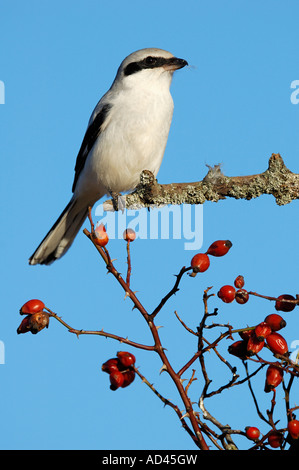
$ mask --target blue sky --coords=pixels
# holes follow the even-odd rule
[[[5,84],[5,104],[0,105],[1,192],[2,306],[0,338],[5,348],[5,364],[0,364],[1,392],[1,449],[195,449],[171,408],[164,408],[159,400],[138,379],[127,389],[110,392],[107,375],[101,372],[101,364],[121,348],[116,341],[82,335],[79,340],[52,320],[49,329],[36,335],[17,335],[20,306],[29,298],[40,298],[74,328],[103,329],[145,344],[151,341],[145,322],[132,307],[113,278],[107,275],[99,257],[84,235],[80,234],[66,257],[49,267],[28,265],[27,260],[70,198],[75,159],[90,115],[96,103],[111,84],[120,61],[132,51],[145,47],[159,47],[187,60],[191,67],[176,72],[171,89],[175,104],[174,116],[164,159],[158,177],[162,183],[197,181],[205,176],[208,166],[220,163],[227,176],[254,174],[265,171],[271,153],[280,153],[289,169],[299,174],[299,106],[291,102],[291,82],[299,80],[298,59],[298,1],[217,1],[126,2],[82,1],[54,0],[15,2],[3,0],[1,4],[0,52],[0,80]],[[179,368],[196,351],[196,344],[177,322],[173,312],[177,311],[191,328],[196,328],[202,313],[202,292],[208,286],[214,286],[215,293],[221,285],[232,283],[237,274],[244,274],[247,288],[266,295],[296,294],[298,290],[298,201],[279,208],[271,195],[251,201],[228,200],[205,204],[203,210],[203,251],[216,239],[230,239],[234,246],[225,258],[213,259],[209,271],[193,279],[184,276],[180,291],[159,315],[161,337],[175,368]],[[137,240],[132,247],[132,287],[150,311],[172,286],[174,277],[196,252],[184,249],[184,240]],[[252,406],[247,388],[236,387],[208,401],[207,407],[221,421],[239,429],[249,425],[258,425],[265,434],[269,429],[258,418]],[[229,323],[238,328],[258,323],[274,310],[272,304],[253,297],[245,306],[226,305],[213,298],[210,309],[219,308],[219,323]],[[161,393],[178,403],[175,390],[166,374],[159,375],[161,364],[156,356],[144,351],[134,351],[140,370]],[[284,334],[290,346],[299,340],[297,309],[286,315],[287,325]],[[120,271],[126,272],[125,243],[121,240],[111,240],[109,247]],[[227,383],[228,375],[211,354],[210,372],[214,386]],[[195,402],[202,390],[202,377],[199,371],[192,387],[192,397]],[[270,398],[260,393],[263,412],[270,406]],[[276,417],[285,426],[285,416],[277,411]],[[263,378],[255,383],[258,390],[263,388]],[[248,446],[244,439],[237,440],[241,448]]]

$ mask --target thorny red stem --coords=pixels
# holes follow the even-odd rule
[[[168,298],[168,296],[163,300],[151,316],[139,301],[135,294],[130,288],[116,269],[104,250],[99,246],[94,243],[92,235],[86,228],[82,231],[91,241],[105,262],[108,270],[114,276],[126,293],[128,297],[130,297],[135,306],[141,313],[148,325],[152,334],[154,341],[154,349],[160,357],[166,370],[175,384],[184,404],[186,412],[191,422],[195,435],[197,439],[196,443],[201,450],[209,450],[209,447],[204,439],[197,420],[190,400],[186,393],[179,376],[173,369],[165,353],[161,343],[157,328],[154,323],[154,317],[162,307]]]

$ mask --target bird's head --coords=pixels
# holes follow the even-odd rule
[[[140,84],[154,81],[164,82],[170,85],[173,73],[176,70],[184,67],[189,64],[186,60],[176,57],[171,53],[165,50],[154,48],[145,48],[132,53],[123,60],[118,70],[114,83],[121,83],[133,86]]]

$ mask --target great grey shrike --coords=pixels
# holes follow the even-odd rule
[[[69,203],[29,260],[29,265],[50,264],[65,254],[73,242],[88,213],[88,207],[92,207],[104,194],[127,192],[135,189],[140,179],[140,173],[144,170],[149,170],[156,176],[161,165],[167,141],[173,113],[173,100],[169,91],[174,71],[188,65],[187,61],[173,56],[169,51],[153,48],[148,48],[134,52],[124,59],[118,70],[112,86],[97,104],[90,118],[84,138],[76,160],[74,181],[72,189],[73,195]]]

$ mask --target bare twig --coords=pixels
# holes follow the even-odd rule
[[[127,241],[127,265],[128,265],[127,269],[127,273],[126,282],[129,288],[130,285],[131,269],[131,260],[130,245],[130,241]]]
[[[176,279],[175,283],[173,287],[168,293],[161,301],[157,307],[154,310],[151,315],[151,318],[154,319],[154,318],[159,312],[170,298],[179,291],[179,284],[181,280],[183,275],[188,271],[192,269],[191,267],[182,267],[178,275],[176,275]]]
[[[196,444],[197,442],[197,438],[188,425],[186,421],[178,407],[178,406],[173,403],[168,399],[161,395],[156,389],[145,377],[136,367],[132,367],[136,373],[141,379],[154,393],[164,404],[165,406],[169,406],[174,409],[180,420],[184,429],[186,430],[191,437]]]
[[[185,324],[179,316],[177,312],[175,310],[174,312],[177,318],[185,329],[190,333],[196,336],[197,336],[197,332],[194,331]]]
[[[111,333],[106,332],[103,330],[99,330],[95,331],[91,330],[76,329],[72,327],[64,321],[63,321],[61,317],[46,307],[44,308],[49,312],[49,316],[56,319],[60,323],[67,328],[69,332],[74,334],[78,337],[81,335],[93,335],[102,336],[108,338],[114,339],[120,342],[131,346],[136,348],[150,351],[154,351],[154,346],[146,345],[132,341],[127,338],[122,337]]]

